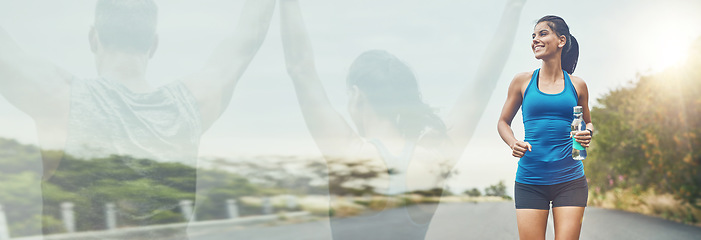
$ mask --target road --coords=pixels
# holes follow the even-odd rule
[[[438,209],[429,229],[426,239],[518,239],[513,202],[491,202],[489,203],[460,203],[442,204]],[[685,239],[701,239],[701,227],[690,226],[658,218],[619,211],[596,208],[588,208],[586,212],[581,235],[581,239],[615,239],[619,240],[634,239],[662,239],[666,240]],[[329,227],[326,221],[321,220],[309,222],[268,226],[240,227],[234,228],[201,229],[191,232],[192,240],[257,239],[275,240],[302,239],[330,239]],[[381,226],[358,223],[357,225],[335,231],[342,231],[356,239],[374,239],[364,232],[363,228],[390,228],[394,226]],[[553,231],[551,219],[549,220],[547,239],[553,239]]]

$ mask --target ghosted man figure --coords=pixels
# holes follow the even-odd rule
[[[94,25],[89,32],[89,46],[94,55],[98,77],[85,79],[79,78],[51,63],[26,53],[16,44],[5,30],[0,27],[0,93],[11,103],[34,119],[44,159],[44,214],[59,219],[57,201],[47,197],[50,184],[72,193],[86,205],[76,205],[81,209],[76,215],[79,231],[104,229],[104,202],[115,202],[122,218],[134,225],[149,225],[178,209],[178,201],[152,194],[147,185],[144,192],[125,194],[124,199],[102,199],[93,186],[117,187],[122,183],[105,181],[111,176],[127,173],[131,180],[141,178],[190,193],[194,196],[196,182],[174,182],[149,165],[149,161],[178,163],[193,167],[181,175],[196,176],[195,167],[200,137],[226,109],[238,81],[257,52],[265,37],[275,5],[275,0],[247,0],[234,33],[220,44],[200,71],[160,87],[151,86],[145,77],[150,59],[156,52],[158,46],[157,23],[157,5],[151,0],[98,0],[96,8]],[[118,163],[114,169],[89,169],[90,165],[61,164],[68,158],[73,158],[112,161]],[[92,174],[91,179],[72,179],[61,172],[65,169],[77,170],[81,167]],[[172,233],[138,237],[145,239],[188,239],[183,229]],[[65,231],[53,225],[45,225],[43,230],[45,234]]]

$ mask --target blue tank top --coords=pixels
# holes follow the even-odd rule
[[[555,94],[542,93],[538,88],[538,80],[539,68],[533,74],[528,86],[524,93],[522,104],[522,111],[525,133],[525,141],[532,145],[532,151],[527,151],[519,161],[516,177],[516,181],[523,184],[542,185],[551,185],[570,181],[584,176],[583,165],[581,161],[577,161],[572,158],[572,140],[570,136],[570,125],[573,118],[573,107],[578,105],[578,94],[567,73],[563,69],[565,86],[562,92]]]

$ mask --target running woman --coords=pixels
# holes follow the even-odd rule
[[[542,67],[534,71],[517,74],[509,86],[507,98],[498,121],[498,131],[502,139],[511,148],[513,156],[520,158],[515,182],[514,193],[518,227],[520,239],[545,239],[547,219],[552,204],[555,233],[555,239],[578,239],[588,196],[588,188],[582,162],[572,159],[572,136],[585,147],[589,146],[594,127],[592,123],[588,105],[588,92],[586,83],[581,78],[571,75],[576,67],[579,48],[577,41],[570,33],[569,28],[563,19],[557,16],[545,16],[538,20],[533,33],[531,47],[536,59],[542,60]],[[570,124],[573,118],[573,110],[575,106],[583,106],[583,118],[587,124],[585,131],[570,132]],[[520,107],[522,110],[525,134],[524,140],[517,140],[511,128],[511,123]]]

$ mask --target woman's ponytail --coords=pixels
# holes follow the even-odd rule
[[[571,74],[573,73],[576,67],[578,61],[579,49],[578,42],[574,36],[570,35],[567,39],[567,45],[569,45],[562,54],[561,59],[561,63],[562,69]]]

